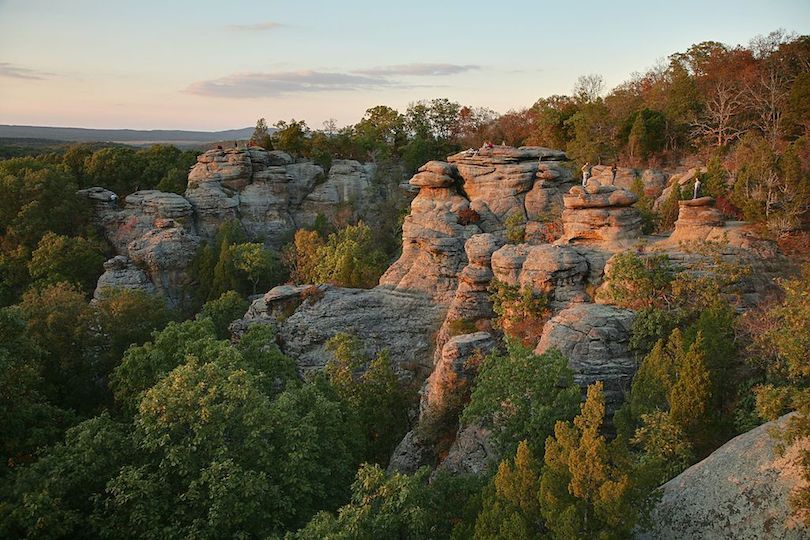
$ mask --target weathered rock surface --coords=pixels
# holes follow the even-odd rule
[[[732,539],[739,540],[775,538],[789,540],[810,538],[810,531],[791,513],[789,498],[792,491],[808,484],[801,476],[801,451],[810,451],[810,439],[803,439],[792,445],[781,455],[775,450],[778,443],[771,435],[773,429],[783,429],[792,415],[786,415],[779,419],[765,424],[731,440],[702,461],[694,465],[664,485],[662,497],[653,510],[651,517],[652,530],[637,532],[636,538],[647,540],[687,540]]]
[[[723,231],[717,229],[724,227],[725,221],[721,212],[714,207],[714,199],[710,197],[703,197],[696,199],[679,201],[679,213],[674,230],[670,238],[673,241],[704,241],[721,239]]]
[[[299,209],[291,209],[292,213],[298,226],[307,226],[313,224],[318,214],[333,218],[342,207],[350,208],[354,217],[364,214],[369,204],[371,183],[376,171],[376,166],[371,163],[364,164],[353,160],[334,160],[324,183],[318,185],[306,196]]]
[[[628,190],[632,188],[635,181],[640,180],[644,190],[644,194],[649,197],[656,198],[661,195],[662,191],[667,186],[668,177],[667,173],[656,169],[646,169],[618,167],[616,175],[615,182],[612,181],[611,165],[593,165],[591,178],[603,185],[611,185]]]
[[[497,344],[492,334],[485,332],[477,332],[452,337],[444,345],[441,352],[441,356],[427,380],[423,393],[420,411],[422,415],[426,414],[430,411],[446,407],[448,402],[461,399],[461,394],[469,389],[469,385],[477,371],[479,361],[493,350]]]
[[[611,186],[603,186],[592,179],[585,188],[576,185],[562,198],[565,208],[562,214],[563,235],[560,241],[564,243],[576,242],[603,243],[608,250],[612,244],[619,244],[623,241],[635,240],[641,236],[641,226],[642,222],[639,212],[631,206],[637,201],[637,197],[629,191]]]
[[[304,372],[322,368],[329,357],[325,349],[325,342],[337,333],[343,332],[355,335],[363,341],[371,355],[387,347],[400,375],[404,378],[423,376],[433,367],[433,336],[444,318],[446,307],[435,303],[424,293],[399,291],[380,287],[368,290],[325,287],[322,297],[314,297],[304,303],[280,325],[279,332],[283,351],[297,360],[300,371]]]
[[[529,288],[535,292],[546,294],[554,302],[562,306],[574,301],[585,301],[584,289],[588,271],[588,261],[572,247],[557,245],[532,245],[521,244],[504,246],[492,255],[492,270],[498,280],[510,285],[518,285],[522,288]]]
[[[578,303],[560,312],[549,320],[544,327],[541,339],[534,352],[540,354],[551,349],[557,349],[569,360],[569,366],[574,372],[574,379],[584,390],[589,385],[600,380],[604,382],[606,403],[609,409],[614,410],[621,401],[637,368],[635,360],[629,350],[630,333],[635,314],[631,311],[610,306],[588,303]]]
[[[493,443],[490,430],[478,423],[461,427],[450,449],[447,456],[438,466],[436,472],[445,471],[455,474],[474,474],[479,475],[496,466],[501,459]]]
[[[151,294],[157,293],[157,290],[144,271],[137,267],[126,257],[120,255],[112,258],[104,263],[104,273],[99,277],[93,297],[95,301],[102,299],[109,290],[119,289],[138,290]]]
[[[402,255],[381,277],[380,284],[394,287],[398,289],[422,291],[442,303],[449,304],[458,285],[458,274],[467,264],[464,246],[467,239],[481,231],[476,224],[461,225],[460,212],[469,210],[471,204],[453,188],[439,188],[423,187],[411,205],[411,212],[404,220],[402,242]]]
[[[191,262],[201,242],[198,236],[191,234],[171,220],[158,220],[155,225],[160,228],[152,229],[128,245],[127,250],[133,262],[145,269],[158,292],[164,296],[171,307],[181,306],[191,294],[189,287],[191,283],[188,271]]]

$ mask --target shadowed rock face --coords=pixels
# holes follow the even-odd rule
[[[589,303],[579,303],[565,309],[550,319],[544,327],[542,336],[535,350],[535,354],[541,354],[551,349],[557,349],[568,359],[569,365],[574,372],[574,381],[584,388],[599,380],[604,381],[606,404],[610,410],[615,410],[622,400],[637,367],[636,362],[629,350],[630,333],[635,315],[633,311],[604,305]]]
[[[144,271],[136,266],[126,257],[118,255],[104,263],[105,272],[100,276],[94,294],[94,300],[101,300],[110,289],[122,289],[139,290],[147,293],[154,294],[157,290]]]
[[[786,448],[783,455],[776,450],[778,441],[771,436],[772,430],[783,430],[792,415],[786,415],[780,419],[767,423],[731,440],[702,461],[694,465],[662,486],[662,497],[653,510],[651,517],[652,528],[647,531],[636,531],[636,538],[646,540],[680,540],[731,539],[746,540],[773,538],[796,540],[810,538],[810,531],[791,513],[789,498],[792,491],[808,484],[801,476],[801,451],[810,451],[810,439],[803,439]]]

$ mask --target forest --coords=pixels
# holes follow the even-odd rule
[[[377,163],[382,185],[398,185],[426,162],[487,143],[564,149],[576,170],[586,163],[669,170],[698,162],[707,165],[700,180],[727,219],[754,222],[759,233],[784,249],[792,262],[761,304],[743,313],[738,282],[752,269],[719,259],[699,280],[673,267],[666,255],[642,258],[630,251],[615,259],[604,294],[610,304],[636,311],[630,344],[639,367],[621,407],[611,416],[599,381],[582,395],[564,356],[555,350],[537,356],[526,343],[527,322],[548,320],[549,300],[499,283],[489,288],[502,347],[479,359],[476,381],[450,414],[419,426],[423,437],[436,440],[465,421],[489,425],[502,461],[482,475],[455,475],[426,467],[411,475],[385,471],[393,449],[414,426],[419,386],[401,384],[386,350],[371,356],[356,336],[338,332],[326,343],[330,358],[323,372],[300,374],[295,360],[282,352],[270,326],[253,325],[236,341],[228,329],[258,295],[285,283],[371,288],[399,254],[408,200],[402,197],[380,223],[322,218],[311,228],[297,230],[279,250],[249,240],[237,222],[227,220],[194,257],[192,301],[171,309],[160,296],[123,289],[93,300],[96,284],[114,250],[94,224],[91,207],[76,191],[103,185],[121,198],[147,188],[182,194],[198,152],[162,145],[138,149],[121,145],[77,144],[0,160],[0,536],[7,538],[455,538],[629,538],[644,524],[659,487],[736,436],[790,411],[799,411],[781,439],[787,442],[810,436],[810,253],[806,249],[810,194],[810,37],[775,32],[740,46],[701,42],[606,92],[600,75],[582,75],[570,95],[545,96],[527,108],[501,114],[443,99],[414,102],[403,113],[385,105],[371,107],[357,124],[312,129],[302,120],[258,121],[250,144],[329,167],[335,158]],[[678,200],[690,196],[674,189],[671,204],[656,209],[639,187],[639,206],[650,233],[666,234],[673,229]],[[794,494],[793,509],[810,527],[810,488]],[[806,455],[803,475],[810,481],[810,455]],[[522,229],[509,242],[522,243]]]

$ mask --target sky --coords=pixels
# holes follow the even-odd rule
[[[681,0],[675,1],[581,0],[574,2],[501,0],[497,1],[271,0],[248,1],[162,0],[0,0],[0,124],[40,125],[103,128],[218,130],[252,126],[260,116],[272,124],[279,120],[304,119],[311,128],[320,128],[325,120],[335,119],[340,126],[357,122],[366,109],[383,103],[403,111],[415,100],[445,97],[466,105],[487,107],[501,113],[533,104],[539,97],[570,93],[579,75],[598,73],[609,89],[694,43],[710,40],[736,45],[778,29],[810,35],[810,0]]]

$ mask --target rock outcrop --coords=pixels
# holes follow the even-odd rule
[[[678,218],[675,224],[675,228],[670,238],[673,241],[697,241],[718,240],[722,238],[723,230],[717,230],[725,226],[725,221],[721,212],[715,208],[713,197],[702,197],[696,199],[679,201],[679,211]]]
[[[104,273],[99,277],[95,291],[93,296],[94,300],[100,300],[111,290],[118,289],[137,290],[152,294],[157,292],[156,288],[144,271],[136,266],[126,257],[120,255],[112,258],[104,263]]]
[[[325,349],[325,342],[337,333],[345,332],[360,338],[371,355],[388,348],[399,375],[406,380],[426,376],[433,364],[433,336],[444,317],[447,307],[436,303],[424,293],[399,291],[380,287],[372,289],[350,289],[327,286],[315,287],[297,287],[281,286],[253,302],[246,315],[238,324],[241,329],[250,324],[275,321],[282,350],[296,360],[302,373],[321,369],[330,356]]]
[[[145,269],[158,292],[165,297],[169,306],[176,307],[183,305],[191,296],[189,268],[201,241],[199,237],[188,232],[171,219],[156,220],[156,229],[150,230],[127,246],[127,250],[132,261]]]
[[[740,540],[774,538],[789,540],[810,537],[810,531],[791,511],[789,500],[792,491],[809,485],[802,477],[801,453],[810,451],[810,439],[803,439],[791,445],[782,453],[777,451],[778,440],[774,439],[772,432],[784,429],[792,414],[765,424],[733,439],[706,458],[663,485],[661,498],[652,511],[650,531],[637,531],[636,538],[646,540],[680,540],[731,539]]]
[[[610,410],[614,410],[620,404],[632,378],[637,368],[636,362],[629,350],[630,332],[635,315],[632,311],[611,306],[589,303],[579,303],[561,311],[546,323],[540,340],[534,352],[540,354],[551,349],[557,349],[568,359],[570,368],[574,371],[574,379],[583,389],[595,382],[600,380],[604,382],[606,404]]]
[[[608,249],[612,245],[619,245],[622,241],[635,240],[641,236],[641,217],[638,211],[631,206],[637,201],[637,197],[630,191],[612,186],[602,185],[597,180],[589,180],[587,187],[575,186],[563,197],[564,210],[562,214],[563,233],[562,242],[595,243],[605,244]]]

